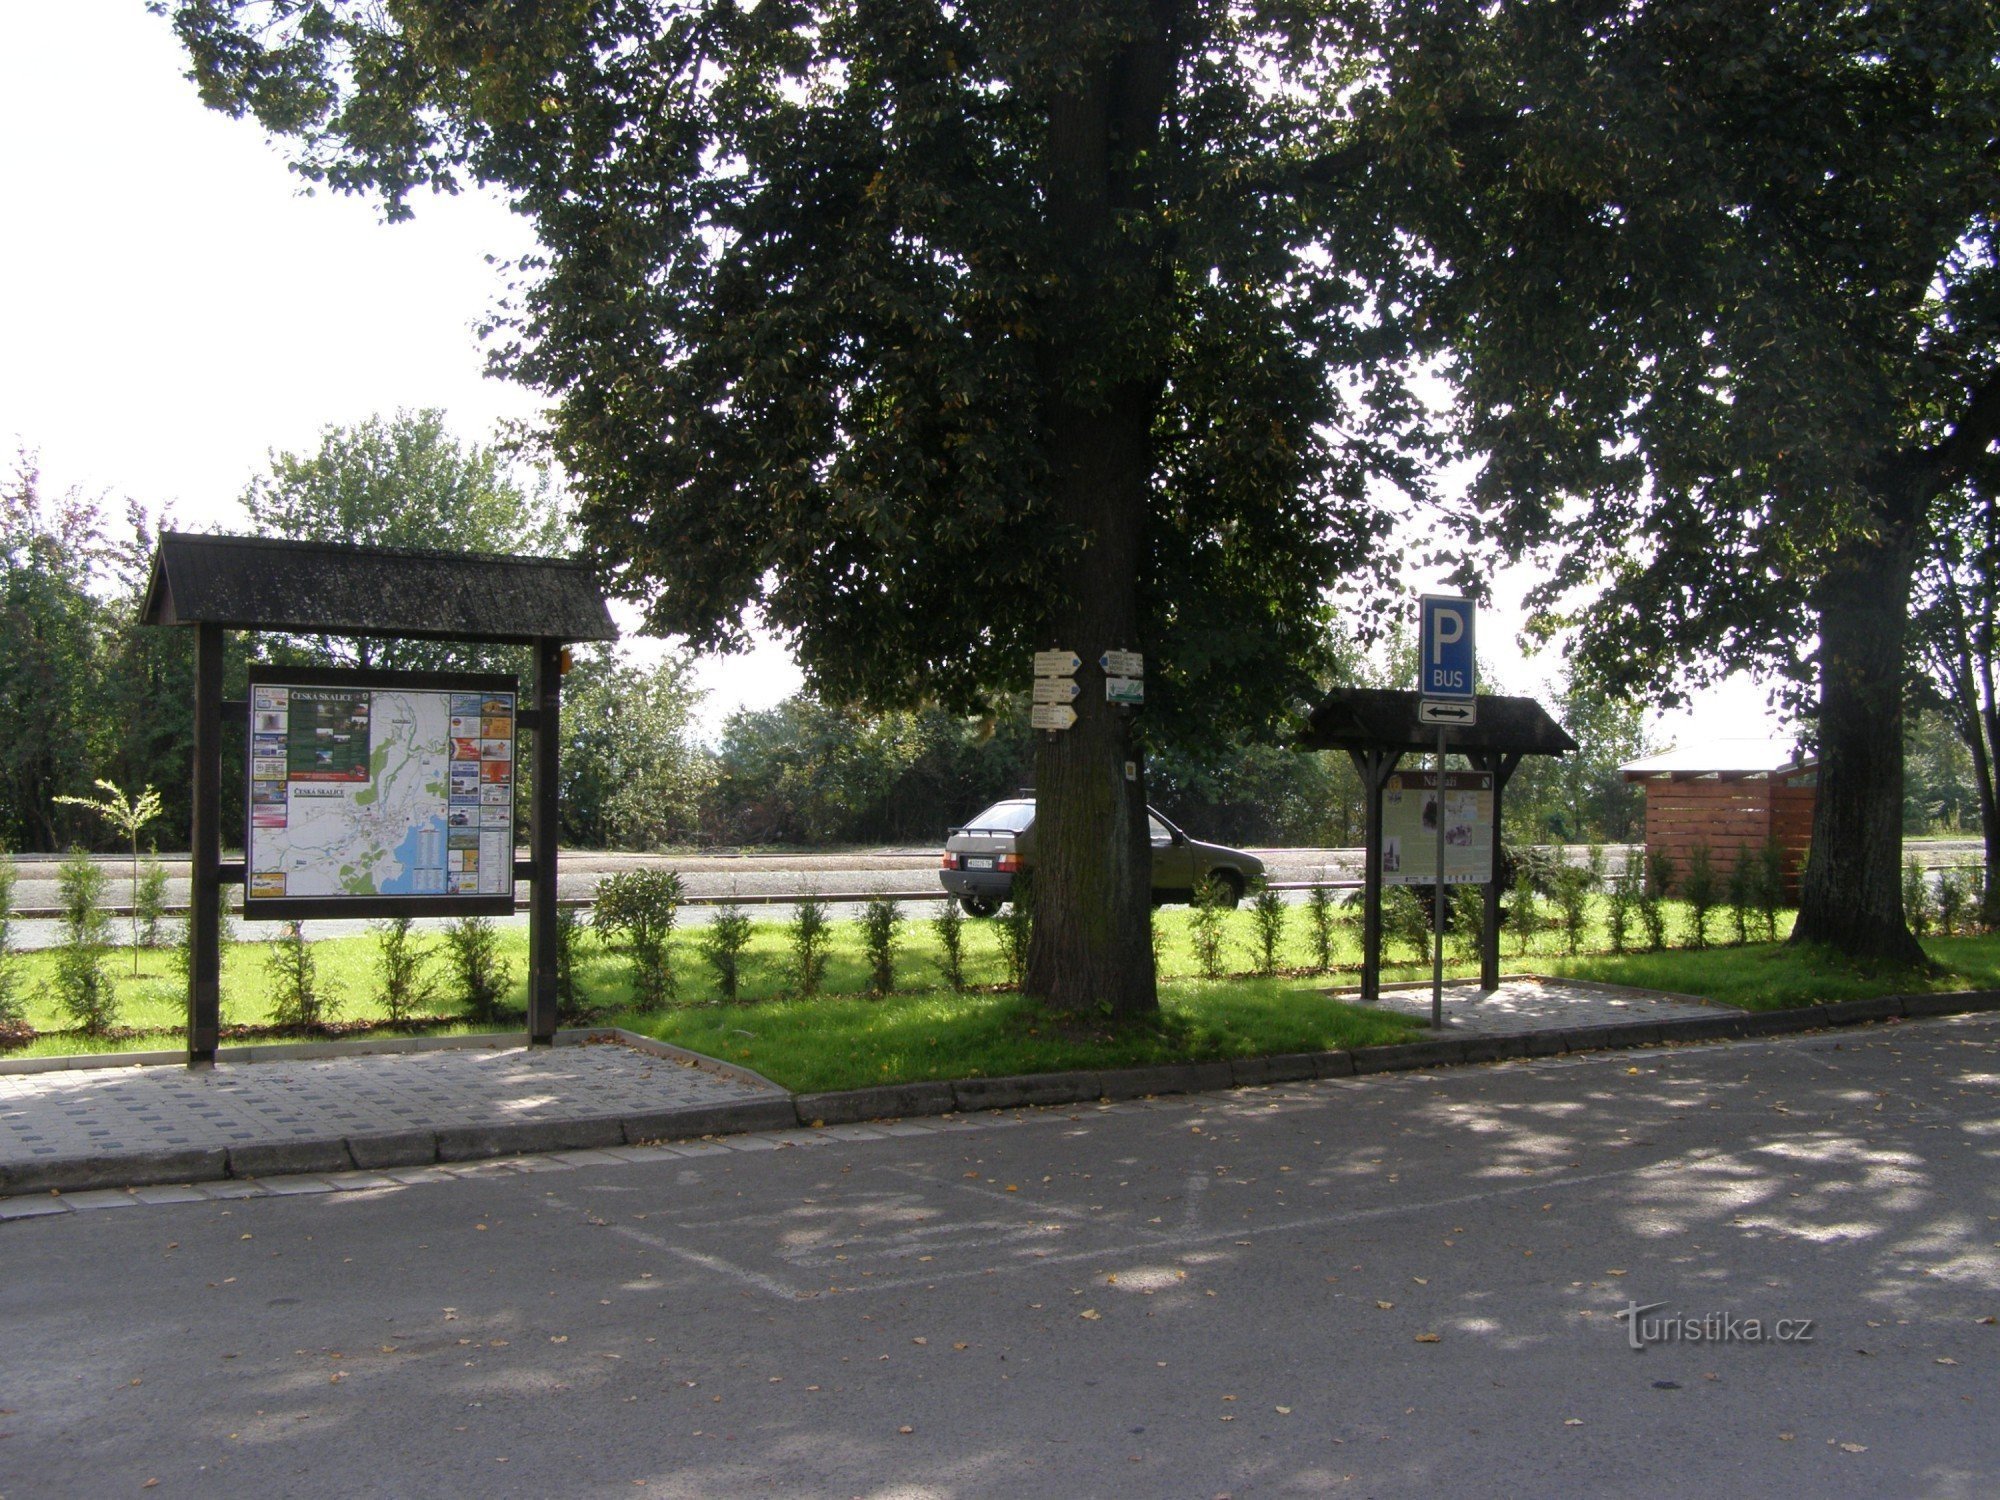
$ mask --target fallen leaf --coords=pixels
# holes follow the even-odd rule
[[[1414,1341],[1421,1343],[1436,1343],[1440,1342],[1440,1335],[1433,1333],[1423,1333],[1415,1336]]]
[[[1842,1442],[1837,1445],[1842,1451],[1850,1453],[1862,1453],[1867,1451],[1866,1445],[1850,1442]]]
[[[1577,1426],[1584,1425],[1582,1419],[1570,1418],[1564,1420],[1563,1425],[1570,1426]]]
[[[1292,1413],[1292,1407],[1280,1405],[1273,1408],[1278,1414],[1289,1415]]]
[[[926,1346],[928,1342],[927,1337],[916,1337],[912,1339],[912,1343],[919,1346]]]
[[[1947,1366],[1954,1366],[1958,1363],[1954,1358],[1946,1357],[1940,1357],[1933,1361],[1937,1364]]]
[[[558,1335],[556,1336],[551,1336],[549,1342],[557,1344],[565,1344],[568,1340],[568,1335]]]
[[[1394,1302],[1378,1300],[1375,1305],[1381,1310],[1392,1310],[1395,1306]]]
[[[913,1426],[907,1425],[903,1425],[898,1428],[898,1432],[904,1435],[908,1435],[914,1432]]]
[[[1080,1318],[1093,1321],[1101,1319],[1101,1315],[1096,1309],[1085,1309],[1079,1315]]]

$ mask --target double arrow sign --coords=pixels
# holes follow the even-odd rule
[[[1476,700],[1459,701],[1420,699],[1418,711],[1419,723],[1464,726],[1473,725],[1476,721]]]

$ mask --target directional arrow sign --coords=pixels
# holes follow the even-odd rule
[[[1031,722],[1034,729],[1066,730],[1074,725],[1077,719],[1076,711],[1066,704],[1035,704],[1031,710]]]
[[[1144,658],[1142,653],[1130,651],[1113,649],[1100,654],[1098,665],[1108,676],[1134,678],[1144,677]]]
[[[1038,677],[1033,682],[1033,702],[1037,704],[1067,703],[1076,699],[1082,690],[1074,678]]]
[[[1419,701],[1418,718],[1420,723],[1463,726],[1472,726],[1476,721],[1476,700],[1434,700],[1427,699]]]
[[[1038,677],[1072,677],[1079,669],[1082,663],[1081,659],[1075,652],[1068,650],[1037,651],[1034,655],[1034,674]]]

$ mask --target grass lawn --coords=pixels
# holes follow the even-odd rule
[[[1317,974],[1309,923],[1302,908],[1289,908],[1274,975],[1259,975],[1254,917],[1247,909],[1226,915],[1222,980],[1200,977],[1186,909],[1165,909],[1155,916],[1162,1008],[1158,1021],[1135,1027],[1053,1017],[1006,988],[1003,928],[996,920],[963,923],[966,993],[953,993],[941,980],[932,907],[911,908],[897,935],[896,990],[883,998],[867,995],[868,965],[859,923],[837,924],[821,995],[805,1000],[792,992],[787,927],[782,920],[755,924],[737,1002],[724,1005],[690,930],[675,938],[676,1004],[651,1013],[633,1010],[625,957],[590,941],[578,963],[578,984],[593,1017],[746,1066],[801,1091],[916,1080],[1211,1059],[1362,1046],[1421,1034],[1416,1022],[1338,1001],[1328,991],[1356,984],[1359,925],[1344,911],[1333,929],[1333,973]],[[1600,924],[1591,925],[1572,957],[1560,933],[1545,929],[1524,944],[1503,935],[1503,972],[1558,975],[1698,995],[1755,1010],[1900,992],[2000,987],[2000,937],[1927,939],[1936,970],[1925,973],[1867,971],[1779,943],[1611,955]],[[7,1056],[178,1048],[184,1016],[183,990],[164,949],[143,952],[135,979],[130,949],[116,949],[105,962],[120,994],[119,1034],[94,1040],[68,1029],[49,992],[55,956],[32,952],[7,958],[37,1038]],[[366,1030],[382,1026],[373,936],[313,942],[317,970],[340,1026]],[[273,982],[261,944],[231,947],[223,972],[224,1026],[251,1028],[224,1041],[266,1040]],[[432,1035],[476,1030],[459,1015],[441,939],[428,937],[438,992],[418,1030]],[[511,1008],[525,1008],[526,933],[509,929],[498,936],[511,972]],[[1429,978],[1410,941],[1390,942],[1383,976],[1389,982]],[[1447,974],[1467,978],[1477,969],[1463,942],[1447,945]],[[1686,939],[1685,912],[1669,911],[1669,938]],[[1710,924],[1710,943],[1723,943],[1728,925],[1720,916]]]

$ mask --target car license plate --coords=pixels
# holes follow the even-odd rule
[[[991,858],[967,857],[964,862],[965,868],[969,870],[991,870],[994,866],[994,862]]]

